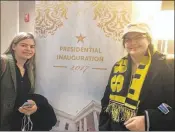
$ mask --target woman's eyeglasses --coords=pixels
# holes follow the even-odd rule
[[[124,37],[123,39],[124,43],[128,43],[133,41],[131,40],[133,40],[137,42],[143,39],[143,38],[147,38],[147,35],[143,34],[138,34],[140,35],[137,35],[131,38],[127,37]]]

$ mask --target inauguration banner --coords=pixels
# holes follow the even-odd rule
[[[124,49],[122,43],[121,35],[122,35],[124,26],[130,22],[131,18],[131,11],[132,5],[130,1],[36,1],[35,9],[36,11],[35,32],[37,37],[36,40],[36,86],[37,93],[44,95],[53,107],[57,116],[57,124],[52,128],[54,130],[86,131],[98,131],[98,126],[99,114],[101,110],[101,106],[100,102],[103,96],[113,64],[124,56]]]

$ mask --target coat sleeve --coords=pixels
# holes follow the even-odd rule
[[[5,72],[6,66],[6,62],[4,57],[2,55],[0,58],[1,65],[0,66],[0,74],[1,78],[4,72]]]
[[[2,54],[0,57],[0,64],[1,62],[0,67],[0,79],[1,81],[4,71],[5,73],[6,67],[6,61],[4,57],[3,56]],[[1,92],[2,94],[1,89],[1,85],[0,87],[0,106],[2,104],[1,101]],[[1,117],[0,119],[0,130],[1,128]],[[1,116],[1,106],[0,108],[0,118]]]
[[[149,109],[145,111],[145,118],[146,130],[153,131],[162,131],[166,130],[167,131],[171,131],[175,130],[175,97],[174,80],[174,59],[170,59],[172,60],[167,60],[163,61],[165,62],[163,66],[162,67],[161,74],[162,72],[162,83],[164,90],[164,94],[165,102],[162,102],[167,104],[171,107],[168,107],[169,111],[169,113],[165,114],[158,109]]]
[[[109,103],[110,88],[110,82],[114,67],[113,67],[111,71],[107,86],[106,87],[103,97],[101,100],[101,108],[102,106],[101,111],[99,117],[99,131],[106,131],[110,130],[109,126],[110,122],[111,119],[109,114],[106,112],[105,111]]]

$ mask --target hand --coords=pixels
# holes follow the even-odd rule
[[[133,117],[128,120],[124,123],[125,127],[131,131],[145,131],[145,116],[137,116]]]
[[[32,107],[28,106],[25,106],[21,107],[17,110],[20,110],[18,111],[26,115],[30,115],[36,112],[37,111],[37,107],[35,102],[32,100],[28,100],[29,104],[30,103],[34,105]]]

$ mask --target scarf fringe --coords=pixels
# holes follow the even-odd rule
[[[126,107],[123,105],[115,103],[110,103],[112,104],[109,104],[105,111],[108,113],[111,113],[112,115],[112,117],[113,121],[118,122],[125,121],[132,117],[136,115],[136,110],[131,109]]]

